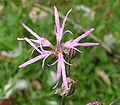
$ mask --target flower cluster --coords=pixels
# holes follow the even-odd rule
[[[59,81],[62,75],[63,83],[66,89],[68,89],[68,86],[66,74],[65,64],[72,65],[70,64],[69,63],[65,61],[65,57],[64,54],[68,53],[66,52],[72,49],[77,50],[75,51],[82,52],[80,51],[75,47],[82,46],[95,46],[99,44],[97,43],[80,43],[80,40],[84,38],[92,33],[94,29],[92,28],[90,29],[86,32],[80,36],[73,40],[68,41],[63,43],[61,43],[61,41],[65,33],[66,35],[67,31],[68,33],[72,34],[71,31],[67,30],[64,30],[65,24],[67,20],[67,18],[69,14],[71,11],[71,9],[68,11],[64,19],[63,20],[61,27],[60,25],[59,14],[57,9],[58,8],[54,7],[55,24],[55,30],[56,40],[56,44],[54,47],[52,43],[45,38],[41,37],[34,32],[28,27],[24,24],[22,22],[23,27],[35,37],[37,39],[30,39],[26,37],[24,38],[18,38],[18,40],[24,40],[30,44],[35,50],[39,52],[40,55],[39,55],[36,57],[32,59],[31,59],[19,66],[19,68],[25,67],[41,59],[43,59],[42,68],[44,65],[44,63],[46,59],[47,58],[52,55],[54,55],[56,57],[56,61],[51,65],[53,65],[57,63],[57,80]],[[43,48],[48,47],[52,50],[48,51]]]

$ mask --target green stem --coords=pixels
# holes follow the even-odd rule
[[[65,103],[66,97],[64,96],[62,96],[61,103],[61,105],[65,105]]]

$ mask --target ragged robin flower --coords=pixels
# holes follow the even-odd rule
[[[60,23],[58,11],[56,7],[54,6],[55,25],[56,44],[54,47],[53,44],[45,38],[44,38],[40,36],[34,32],[28,27],[24,24],[22,22],[23,27],[37,39],[30,39],[26,37],[24,38],[18,38],[18,40],[24,40],[30,44],[34,49],[34,50],[38,51],[40,55],[39,55],[36,57],[32,59],[31,59],[24,63],[19,66],[19,68],[25,67],[41,59],[43,59],[42,68],[44,65],[44,63],[47,58],[52,55],[54,55],[56,57],[56,61],[52,64],[50,65],[53,65],[57,63],[57,80],[59,81],[62,75],[63,83],[66,89],[68,89],[68,86],[66,74],[65,64],[70,65],[72,65],[65,61],[65,57],[64,54],[68,51],[72,49],[77,50],[75,51],[82,52],[77,49],[78,46],[95,46],[99,44],[97,43],[80,43],[80,40],[84,38],[92,33],[94,29],[92,28],[90,29],[86,32],[80,36],[73,40],[68,41],[63,43],[61,43],[61,41],[65,33],[66,35],[67,31],[68,33],[72,34],[71,31],[67,30],[64,30],[65,24],[67,20],[67,18],[69,14],[71,11],[71,9],[68,11],[64,19],[63,20],[62,24],[60,27]],[[48,51],[43,48],[48,47],[52,50]]]

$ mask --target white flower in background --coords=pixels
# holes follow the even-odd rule
[[[9,89],[11,88],[11,84],[9,83],[4,86],[4,90],[6,93],[4,97],[2,98],[7,99],[12,95],[13,92],[13,89]]]
[[[1,51],[0,54],[8,58],[17,58],[20,54],[22,50],[22,43],[19,42],[18,45],[18,47],[12,51],[7,52],[5,51]]]
[[[77,8],[75,9],[79,11],[80,10],[84,11],[84,16],[86,17],[90,16],[91,21],[93,21],[95,18],[95,11],[94,11],[90,8],[84,5],[78,5],[75,7]]]
[[[33,8],[29,13],[29,17],[32,21],[33,22],[35,23],[38,19],[38,15],[36,10]]]
[[[7,99],[12,95],[14,91],[21,90],[28,89],[28,84],[26,80],[22,79],[17,80],[15,86],[12,79],[9,80],[9,81],[4,87],[5,96],[1,98],[6,99]]]
[[[46,18],[48,15],[46,12],[42,11],[41,11],[38,16],[38,20],[42,20]]]
[[[50,101],[47,101],[47,105],[59,105],[58,102],[52,100],[48,100]]]
[[[50,74],[48,81],[47,81],[49,85],[52,85],[56,83],[57,81],[57,75],[54,71],[50,71],[50,72],[49,76]]]
[[[33,22],[35,23],[36,22],[40,20],[40,21],[44,19],[48,16],[46,12],[44,11],[42,11],[38,8],[37,7],[33,7],[29,13],[29,17],[32,21]]]
[[[2,5],[0,5],[0,12],[3,10],[4,6]]]

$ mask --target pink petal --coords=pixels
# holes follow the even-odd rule
[[[29,40],[35,43],[40,44],[45,47],[51,47],[52,45],[47,39],[43,38],[40,39],[42,40],[36,40],[27,38],[29,39]],[[25,38],[17,38],[17,40],[25,40]]]
[[[76,46],[94,46],[99,45],[99,43],[80,43]]]
[[[74,42],[74,44],[72,40],[69,41],[65,42],[63,46],[63,47],[70,48],[78,45],[78,43]]]
[[[72,41],[74,42],[78,42],[82,39],[91,34],[94,30],[94,28],[89,29],[87,32],[86,32],[74,40]]]
[[[100,44],[98,43],[77,43],[69,42],[68,44],[68,42],[63,45],[63,46],[67,48],[69,48],[81,46],[87,46],[85,47],[90,46],[95,46]]]
[[[57,79],[59,82],[61,75],[62,72],[61,69],[60,61],[58,59],[58,63],[57,67],[58,65],[57,70]]]
[[[23,64],[18,67],[20,68],[25,67],[43,58],[46,58],[52,54],[52,52],[50,51],[44,51],[46,52],[42,52],[41,55],[38,56],[34,58],[29,60]]]
[[[54,5],[54,13],[55,17],[56,29],[58,30],[56,30],[59,35],[60,31],[60,24],[58,11],[56,7]],[[57,37],[58,37],[58,36],[57,35]]]
[[[40,55],[36,57],[32,59],[31,59],[19,66],[19,68],[25,67],[41,59],[47,56],[45,55]]]
[[[61,29],[61,38],[62,38],[65,25],[65,24],[67,20],[67,18],[69,14],[72,10],[71,8],[67,13],[63,21]]]
[[[65,67],[64,61],[63,54],[59,54],[60,58],[60,62],[61,66],[60,64],[62,71],[62,73],[63,83],[66,89],[68,89],[68,85],[66,76]]]
[[[63,82],[66,89],[68,89],[68,85],[66,75],[65,69],[65,65],[64,64],[60,65],[62,66],[62,72]]]
[[[41,37],[34,32],[28,27],[23,23],[22,22],[23,27],[35,37],[38,39],[41,39]]]

